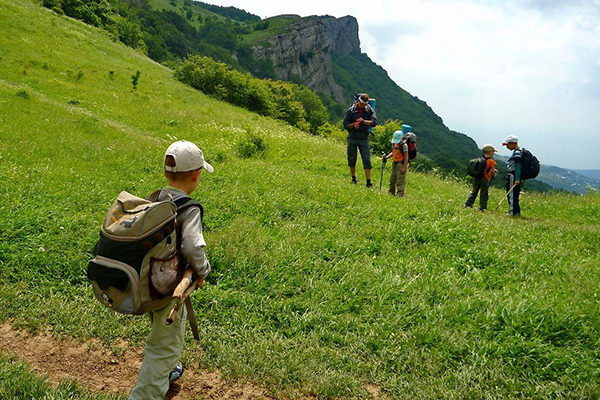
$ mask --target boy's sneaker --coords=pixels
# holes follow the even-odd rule
[[[183,374],[184,370],[182,364],[178,363],[175,368],[174,370],[169,373],[169,384],[171,384],[178,380]]]
[[[371,182],[367,182],[366,187],[368,188],[372,188],[372,186],[373,186]]]
[[[357,184],[357,180],[356,177],[352,177],[352,184]]]

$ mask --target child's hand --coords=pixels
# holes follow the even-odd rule
[[[198,278],[196,281],[196,285],[198,289],[202,289],[204,287],[205,283],[205,282],[204,278]]]

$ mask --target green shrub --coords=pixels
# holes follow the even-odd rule
[[[322,136],[340,142],[346,142],[347,135],[347,131],[340,129],[339,124],[335,125],[328,122],[326,122],[318,128],[317,133]]]
[[[305,87],[288,82],[256,79],[249,74],[237,71],[225,64],[217,62],[208,57],[200,56],[191,56],[175,69],[175,76],[180,80],[199,90],[216,98],[245,108],[260,114],[285,121],[291,125],[306,131],[316,133],[319,126],[325,123],[328,117],[327,110],[318,96],[311,90]]]
[[[394,132],[401,129],[403,122],[398,120],[389,120],[384,123],[377,126],[373,129],[374,133],[371,137],[371,150],[372,154],[376,155],[387,154],[391,151],[391,140]]]
[[[138,69],[135,74],[131,76],[132,87],[134,91],[135,89],[136,91],[139,81],[139,80],[141,73]]]
[[[30,96],[27,90],[18,90],[16,94],[17,96],[25,99],[29,99]]]
[[[143,38],[144,36],[139,23],[129,19],[124,18],[120,16],[114,16],[114,26],[113,30],[117,39],[127,46],[140,50],[145,53],[147,52],[148,48]]]
[[[264,139],[258,135],[251,129],[247,128],[246,137],[239,143],[237,148],[239,156],[243,158],[261,157],[264,153],[266,149],[266,145]]]

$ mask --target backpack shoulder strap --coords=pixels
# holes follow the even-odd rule
[[[154,202],[158,201],[158,198],[161,192],[165,192],[171,199],[172,201],[172,196],[167,190],[159,189],[153,192],[146,197],[147,200]]]
[[[173,199],[173,196],[168,189],[159,189],[147,196],[147,199],[151,201],[157,201],[158,198],[161,192],[165,193],[175,205],[178,213],[190,207],[197,206],[200,208],[201,218],[202,220],[204,211],[202,206],[200,203],[188,196],[184,196],[176,200]]]
[[[202,221],[204,212],[203,207],[200,203],[190,197],[186,196],[180,198],[175,201],[174,202],[177,208],[178,213],[190,207],[194,207],[195,206],[199,207],[200,211],[201,219]]]

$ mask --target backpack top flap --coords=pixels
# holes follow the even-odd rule
[[[117,198],[109,210],[105,218],[102,228],[102,233],[113,240],[124,241],[135,241],[151,235],[176,217],[176,205],[170,200],[158,202],[153,202],[133,195],[123,190]]]

